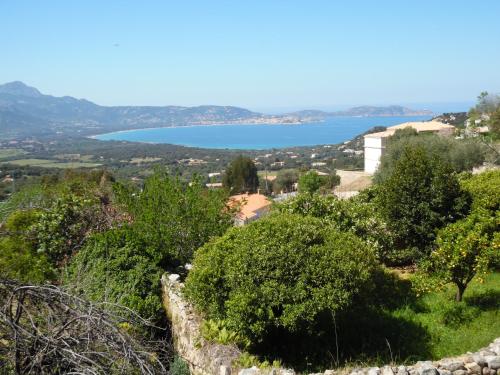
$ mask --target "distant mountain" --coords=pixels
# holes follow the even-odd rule
[[[363,106],[355,107],[342,111],[328,112],[316,110],[304,110],[291,113],[290,115],[303,116],[307,116],[321,118],[341,116],[354,117],[383,117],[406,116],[423,116],[432,115],[434,112],[427,110],[414,110],[406,107],[395,105],[390,106],[385,106],[381,107],[377,106]]]
[[[225,123],[248,123],[291,124],[308,122],[333,116],[404,116],[428,114],[428,111],[415,111],[401,106],[379,107],[357,107],[346,111],[330,112],[307,110],[284,115],[266,115],[238,107],[205,105],[192,107],[172,106],[101,106],[84,99],[77,99],[69,96],[57,97],[40,93],[37,89],[18,81],[0,85],[0,138],[22,136],[41,136],[58,134],[75,135],[88,135],[114,131],[153,127],[180,126]]]

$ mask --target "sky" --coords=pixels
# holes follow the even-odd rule
[[[57,96],[67,95],[90,100],[102,105],[234,105],[264,111],[274,111],[304,108],[337,109],[353,105],[409,104],[415,106],[459,106],[472,103],[481,91],[500,92],[500,0],[467,1],[453,0],[386,1],[284,0],[127,1],[97,0],[46,1],[2,0],[0,6],[0,83],[18,80],[35,87],[45,93]]]

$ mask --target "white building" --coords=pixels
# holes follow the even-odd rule
[[[452,136],[455,130],[454,126],[435,121],[430,121],[426,122],[409,122],[389,127],[388,127],[386,131],[364,135],[364,153],[365,165],[364,172],[371,174],[375,173],[379,166],[381,157],[384,153],[388,138],[394,134],[397,130],[407,128],[412,128],[419,132],[427,132],[434,133],[446,136]]]

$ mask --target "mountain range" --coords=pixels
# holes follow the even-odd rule
[[[356,107],[345,111],[331,112],[312,110],[299,111],[281,115],[268,115],[233,106],[221,106],[207,105],[191,107],[175,106],[101,106],[84,99],[77,99],[71,96],[57,97],[43,94],[38,90],[18,81],[0,85],[0,138],[11,138],[27,136],[48,136],[57,134],[78,135],[88,135],[121,130],[155,127],[178,126],[229,123],[302,123],[315,121],[334,116],[404,116],[431,115],[430,111],[413,110],[400,106],[376,107],[368,106]]]

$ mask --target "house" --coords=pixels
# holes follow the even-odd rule
[[[256,220],[265,215],[269,212],[272,202],[264,195],[256,193],[258,194],[242,194],[231,196],[229,199],[229,207],[238,207],[239,210],[235,217],[234,222],[235,226],[241,226]]]
[[[381,156],[384,154],[388,138],[394,134],[398,130],[408,128],[413,128],[419,133],[433,133],[445,136],[450,136],[454,134],[455,128],[454,126],[435,121],[429,121],[425,122],[409,122],[389,127],[385,131],[364,135],[364,152],[365,172],[371,174],[375,173],[380,163]]]

